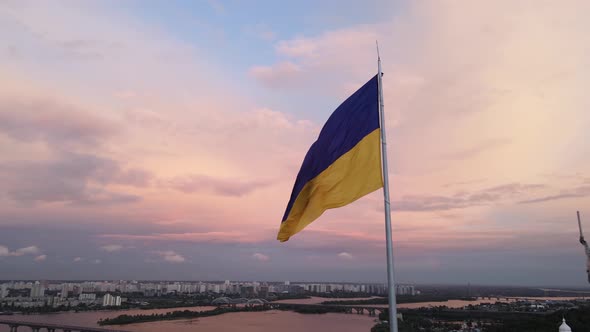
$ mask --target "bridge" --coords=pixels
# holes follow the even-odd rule
[[[497,296],[494,295],[490,296],[485,296],[479,297],[479,299],[483,300],[487,300],[508,301],[527,301],[525,302],[545,301],[549,300],[550,302],[550,297],[543,298],[533,297],[525,297],[505,296]]]
[[[60,324],[56,324],[37,322],[31,322],[27,321],[15,320],[0,319],[0,325],[6,325],[10,327],[10,332],[18,332],[18,327],[28,327],[31,331],[36,332],[40,332],[43,328],[48,332],[57,332],[55,331],[72,332],[76,331],[79,332],[129,332],[122,330],[116,330],[100,328],[75,326]]]

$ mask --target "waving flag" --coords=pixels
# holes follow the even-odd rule
[[[283,217],[277,239],[284,242],[322,215],[328,209],[342,207],[382,187],[383,183],[381,166],[378,76],[375,76],[340,105],[329,118],[322,129],[317,140],[313,143],[306,155],[295,182],[290,199]]]

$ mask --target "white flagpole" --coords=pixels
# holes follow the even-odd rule
[[[381,137],[382,171],[384,184],[383,188],[384,198],[385,226],[386,236],[387,265],[387,269],[389,297],[389,318],[390,332],[398,332],[396,301],[394,274],[394,267],[391,222],[390,201],[389,187],[388,166],[385,126],[384,111],[384,104],[382,86],[382,75],[381,62],[379,52],[378,44],[377,42],[378,64],[378,77],[379,105]]]

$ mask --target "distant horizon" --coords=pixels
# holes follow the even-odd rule
[[[381,282],[338,281],[317,281],[269,280],[258,279],[246,280],[221,279],[203,280],[164,279],[155,280],[147,279],[59,279],[0,279],[0,283],[13,282],[34,282],[38,281],[51,282],[112,282],[121,281],[152,282],[184,282],[191,283],[195,282],[212,283],[222,283],[226,280],[237,283],[242,282],[246,283],[251,282],[280,283],[287,281],[292,284],[308,284],[312,283],[323,284],[368,284],[387,285],[387,281]],[[579,287],[575,286],[553,285],[526,285],[522,284],[518,285],[500,284],[480,284],[476,283],[464,284],[442,283],[424,283],[402,282],[395,285],[429,286],[450,287],[495,287],[518,288],[523,288],[544,289],[557,291],[564,290],[568,290],[585,291],[590,292],[590,288]]]

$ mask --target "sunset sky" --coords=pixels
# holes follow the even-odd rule
[[[346,207],[330,211],[284,244],[275,238],[303,157],[329,115],[341,102],[377,72],[375,40],[379,41],[384,69],[384,93],[388,135],[396,278],[401,282],[587,286],[583,247],[578,242],[576,210],[580,210],[590,238],[590,47],[589,1],[393,1],[387,0],[219,1],[42,1],[0,0],[0,279],[140,279],[341,281],[386,282],[382,191],[378,191]]]

